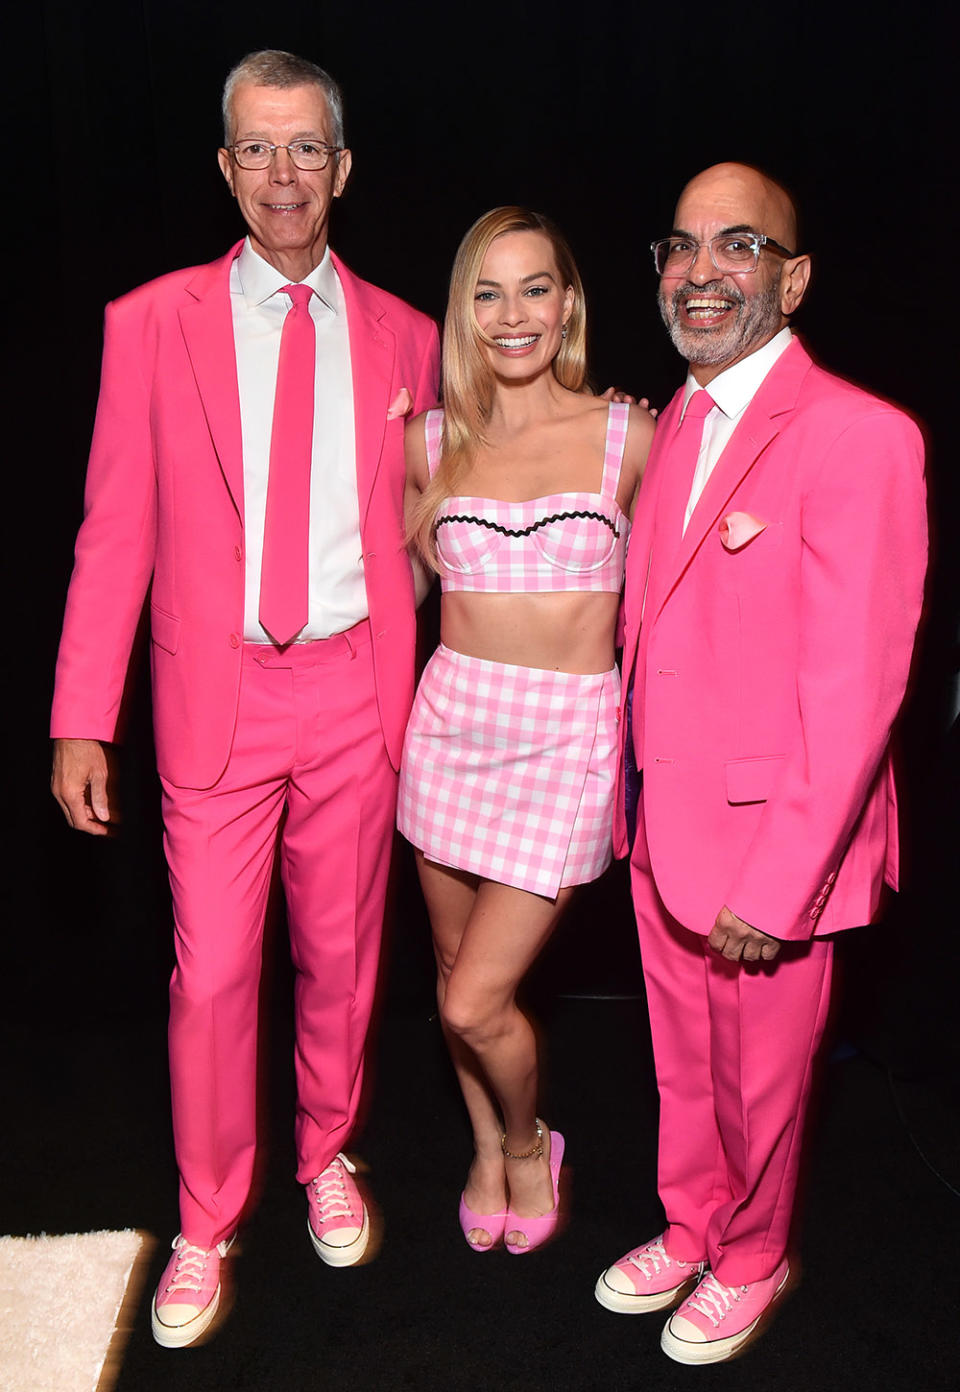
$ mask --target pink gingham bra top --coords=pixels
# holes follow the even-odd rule
[[[482,593],[586,591],[619,592],[623,582],[625,555],[630,523],[616,502],[629,416],[629,405],[610,402],[600,492],[563,493],[517,502],[462,496],[447,497],[438,512],[434,531],[442,589]],[[432,476],[440,461],[443,411],[431,410],[425,420],[425,439],[429,471]]]

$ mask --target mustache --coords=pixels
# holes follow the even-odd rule
[[[670,297],[671,306],[675,312],[690,298],[711,297],[722,297],[731,301],[738,305],[744,305],[746,297],[743,292],[736,286],[726,282],[721,278],[697,287],[687,286],[679,286]]]

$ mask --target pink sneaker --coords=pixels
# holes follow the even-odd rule
[[[789,1273],[788,1263],[784,1258],[771,1277],[750,1284],[732,1288],[723,1286],[712,1273],[704,1278],[690,1297],[669,1320],[662,1333],[661,1347],[673,1360],[686,1364],[701,1364],[721,1361],[732,1356],[750,1339],[761,1319],[784,1289]]]
[[[363,1256],[369,1240],[369,1214],[352,1177],[357,1168],[341,1153],[322,1172],[305,1186],[308,1200],[308,1231],[316,1253],[328,1265],[339,1267],[357,1263]]]
[[[702,1277],[706,1262],[689,1263],[671,1257],[665,1249],[662,1235],[631,1251],[601,1274],[595,1288],[595,1298],[607,1309],[620,1313],[644,1313],[667,1308],[678,1301],[687,1288]]]
[[[178,1234],[172,1243],[173,1253],[160,1280],[152,1304],[152,1333],[157,1343],[168,1348],[184,1347],[194,1342],[205,1332],[213,1320],[218,1308],[221,1294],[220,1265],[235,1237],[221,1242],[213,1250],[197,1247]]]

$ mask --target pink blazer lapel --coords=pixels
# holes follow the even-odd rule
[[[656,595],[656,612],[659,612],[706,538],[715,530],[732,496],[781,429],[782,417],[794,409],[801,382],[812,363],[799,341],[795,341],[772,368],[751,402],[714,468],[687,526],[661,576],[662,582]],[[672,480],[673,492],[661,501],[661,516],[669,529],[675,525],[679,536],[689,494],[690,480]]]
[[[242,246],[241,241],[224,257],[200,269],[185,288],[194,301],[179,310],[181,327],[213,442],[224,478],[239,515],[243,516],[242,436],[233,325],[229,288],[230,269]]]
[[[385,321],[386,310],[374,287],[356,277],[336,255],[331,255],[343,288],[348,321],[354,400],[356,462],[360,516],[363,523],[380,463],[396,355],[396,337]]]

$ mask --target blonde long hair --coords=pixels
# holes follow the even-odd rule
[[[477,323],[474,307],[476,289],[486,254],[495,238],[512,231],[539,231],[550,241],[560,278],[561,289],[572,286],[574,298],[566,335],[551,365],[556,380],[569,391],[582,391],[586,381],[586,315],[583,285],[569,246],[557,227],[544,215],[516,206],[505,206],[491,210],[477,220],[462,239],[453,263],[443,337],[443,392],[444,414],[440,464],[414,507],[408,526],[408,541],[433,569],[437,569],[434,536],[434,520],[443,500],[454,492],[476,449],[485,444],[484,430],[493,400],[495,378],[482,350],[490,342]]]

